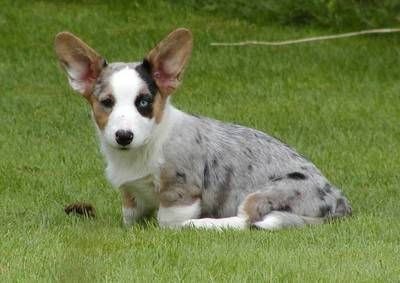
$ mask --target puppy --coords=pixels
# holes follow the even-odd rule
[[[128,225],[157,211],[158,223],[163,227],[191,227],[221,229],[230,228],[243,229],[250,227],[273,230],[288,227],[300,227],[310,224],[317,224],[326,219],[343,217],[351,213],[351,207],[338,188],[332,185],[313,164],[281,141],[256,130],[186,113],[173,107],[170,102],[170,97],[181,83],[183,74],[190,57],[193,43],[190,31],[181,28],[172,32],[144,57],[140,63],[109,63],[94,50],[70,32],[59,33],[55,40],[55,50],[61,64],[67,75],[70,86],[88,101],[92,109],[95,125],[100,141],[101,150],[107,162],[106,174],[111,184],[120,190],[123,202],[122,208],[123,222]]]

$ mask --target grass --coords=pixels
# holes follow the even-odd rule
[[[0,15],[0,161],[0,282],[71,282],[75,281],[102,282],[316,282],[398,282],[400,271],[399,187],[400,183],[400,85],[399,81],[400,35],[368,36],[342,40],[282,47],[217,48],[209,46],[209,42],[251,39],[282,40],[331,32],[309,27],[300,28],[258,25],[241,18],[210,14],[172,1],[164,1],[97,3],[90,1],[32,1],[28,2],[3,0]],[[99,152],[89,108],[79,96],[71,91],[53,53],[52,44],[55,34],[63,30],[69,30],[77,34],[112,61],[138,61],[159,39],[178,26],[190,27],[195,37],[194,54],[183,85],[174,98],[174,104],[184,110],[257,128],[284,140],[314,161],[330,180],[342,189],[353,205],[354,216],[346,220],[311,228],[275,232],[255,231],[172,231],[159,229],[154,221],[127,229],[121,226],[120,194],[111,188],[103,174],[105,164]],[[91,202],[97,209],[97,218],[93,220],[66,216],[62,206],[78,200]]]

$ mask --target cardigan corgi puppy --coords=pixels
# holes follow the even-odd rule
[[[88,102],[92,109],[94,123],[99,137],[101,150],[107,162],[106,174],[109,180],[121,193],[123,222],[127,225],[156,212],[161,227],[189,227],[219,229],[231,228],[242,229],[253,227],[271,230],[289,227],[299,227],[321,223],[326,219],[339,218],[351,214],[351,207],[339,189],[332,185],[313,164],[293,149],[279,140],[254,129],[222,122],[180,111],[171,105],[170,97],[181,83],[184,71],[191,55],[193,43],[191,31],[180,28],[171,33],[144,56],[143,61],[130,63],[109,63],[93,49],[70,32],[59,33],[55,40],[55,50],[62,67],[66,72],[70,86]]]

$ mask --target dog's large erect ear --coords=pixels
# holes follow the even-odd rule
[[[157,85],[162,95],[171,95],[180,84],[184,70],[189,60],[192,50],[193,42],[191,33],[188,29],[179,28],[171,33],[146,55],[145,58],[150,64],[151,68],[151,74]]]
[[[103,68],[107,65],[106,61],[94,50],[74,35],[68,32],[61,32],[56,37],[54,46],[60,62],[67,74],[69,82],[72,88],[84,96],[89,96],[94,85]]]

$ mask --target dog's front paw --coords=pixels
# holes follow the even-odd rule
[[[127,208],[123,207],[122,212],[123,220],[123,224],[126,226],[130,226],[134,224],[135,214],[135,209],[131,208]]]

